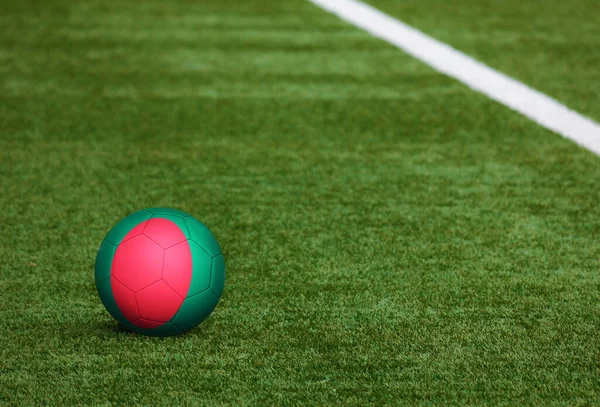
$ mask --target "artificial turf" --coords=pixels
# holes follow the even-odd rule
[[[0,402],[9,405],[274,405],[591,405],[600,403],[600,158],[436,72],[304,1],[89,1],[81,2],[25,0],[1,5],[0,82]],[[94,287],[93,263],[100,241],[115,222],[136,209],[169,205],[193,214],[212,228],[226,255],[227,275],[224,296],[211,317],[189,334],[163,339],[138,336],[119,328],[104,309]]]
[[[533,0],[463,0],[457,1],[435,0],[404,1],[390,0],[367,0],[370,4],[487,64],[559,100],[577,111],[600,121],[600,104],[597,99],[600,94],[600,20],[599,3],[595,0],[546,0],[542,2]]]

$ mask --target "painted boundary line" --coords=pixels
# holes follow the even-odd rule
[[[375,36],[392,44],[440,72],[458,80],[469,87],[522,114],[540,125],[569,139],[595,153],[600,155],[600,124],[571,110],[554,99],[526,85],[499,72],[445,44],[390,16],[358,0],[308,0],[316,5]]]

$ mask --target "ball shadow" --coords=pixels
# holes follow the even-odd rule
[[[215,323],[210,319],[206,321],[188,331],[176,335],[168,336],[153,336],[140,334],[131,330],[124,325],[116,321],[108,321],[97,324],[96,329],[98,336],[102,336],[102,333],[107,334],[115,334],[129,337],[150,338],[166,339],[169,338],[185,338],[203,336],[209,336],[211,329]]]

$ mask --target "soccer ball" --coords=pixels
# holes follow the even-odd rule
[[[98,293],[105,307],[114,318],[132,331],[151,336],[168,336],[188,331],[206,319],[218,303],[224,287],[225,275],[225,263],[220,246],[208,228],[194,217],[184,212],[168,208],[153,208],[139,211],[124,218],[113,227],[100,245],[95,264],[95,279]]]

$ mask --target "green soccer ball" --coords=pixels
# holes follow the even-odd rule
[[[99,296],[109,313],[119,322],[131,330],[141,334],[153,336],[166,336],[178,334],[192,329],[208,317],[216,306],[222,294],[225,280],[225,264],[221,248],[211,231],[201,222],[185,212],[168,208],[152,208],[136,212],[123,219],[112,228],[100,245],[95,264],[95,280]]]

